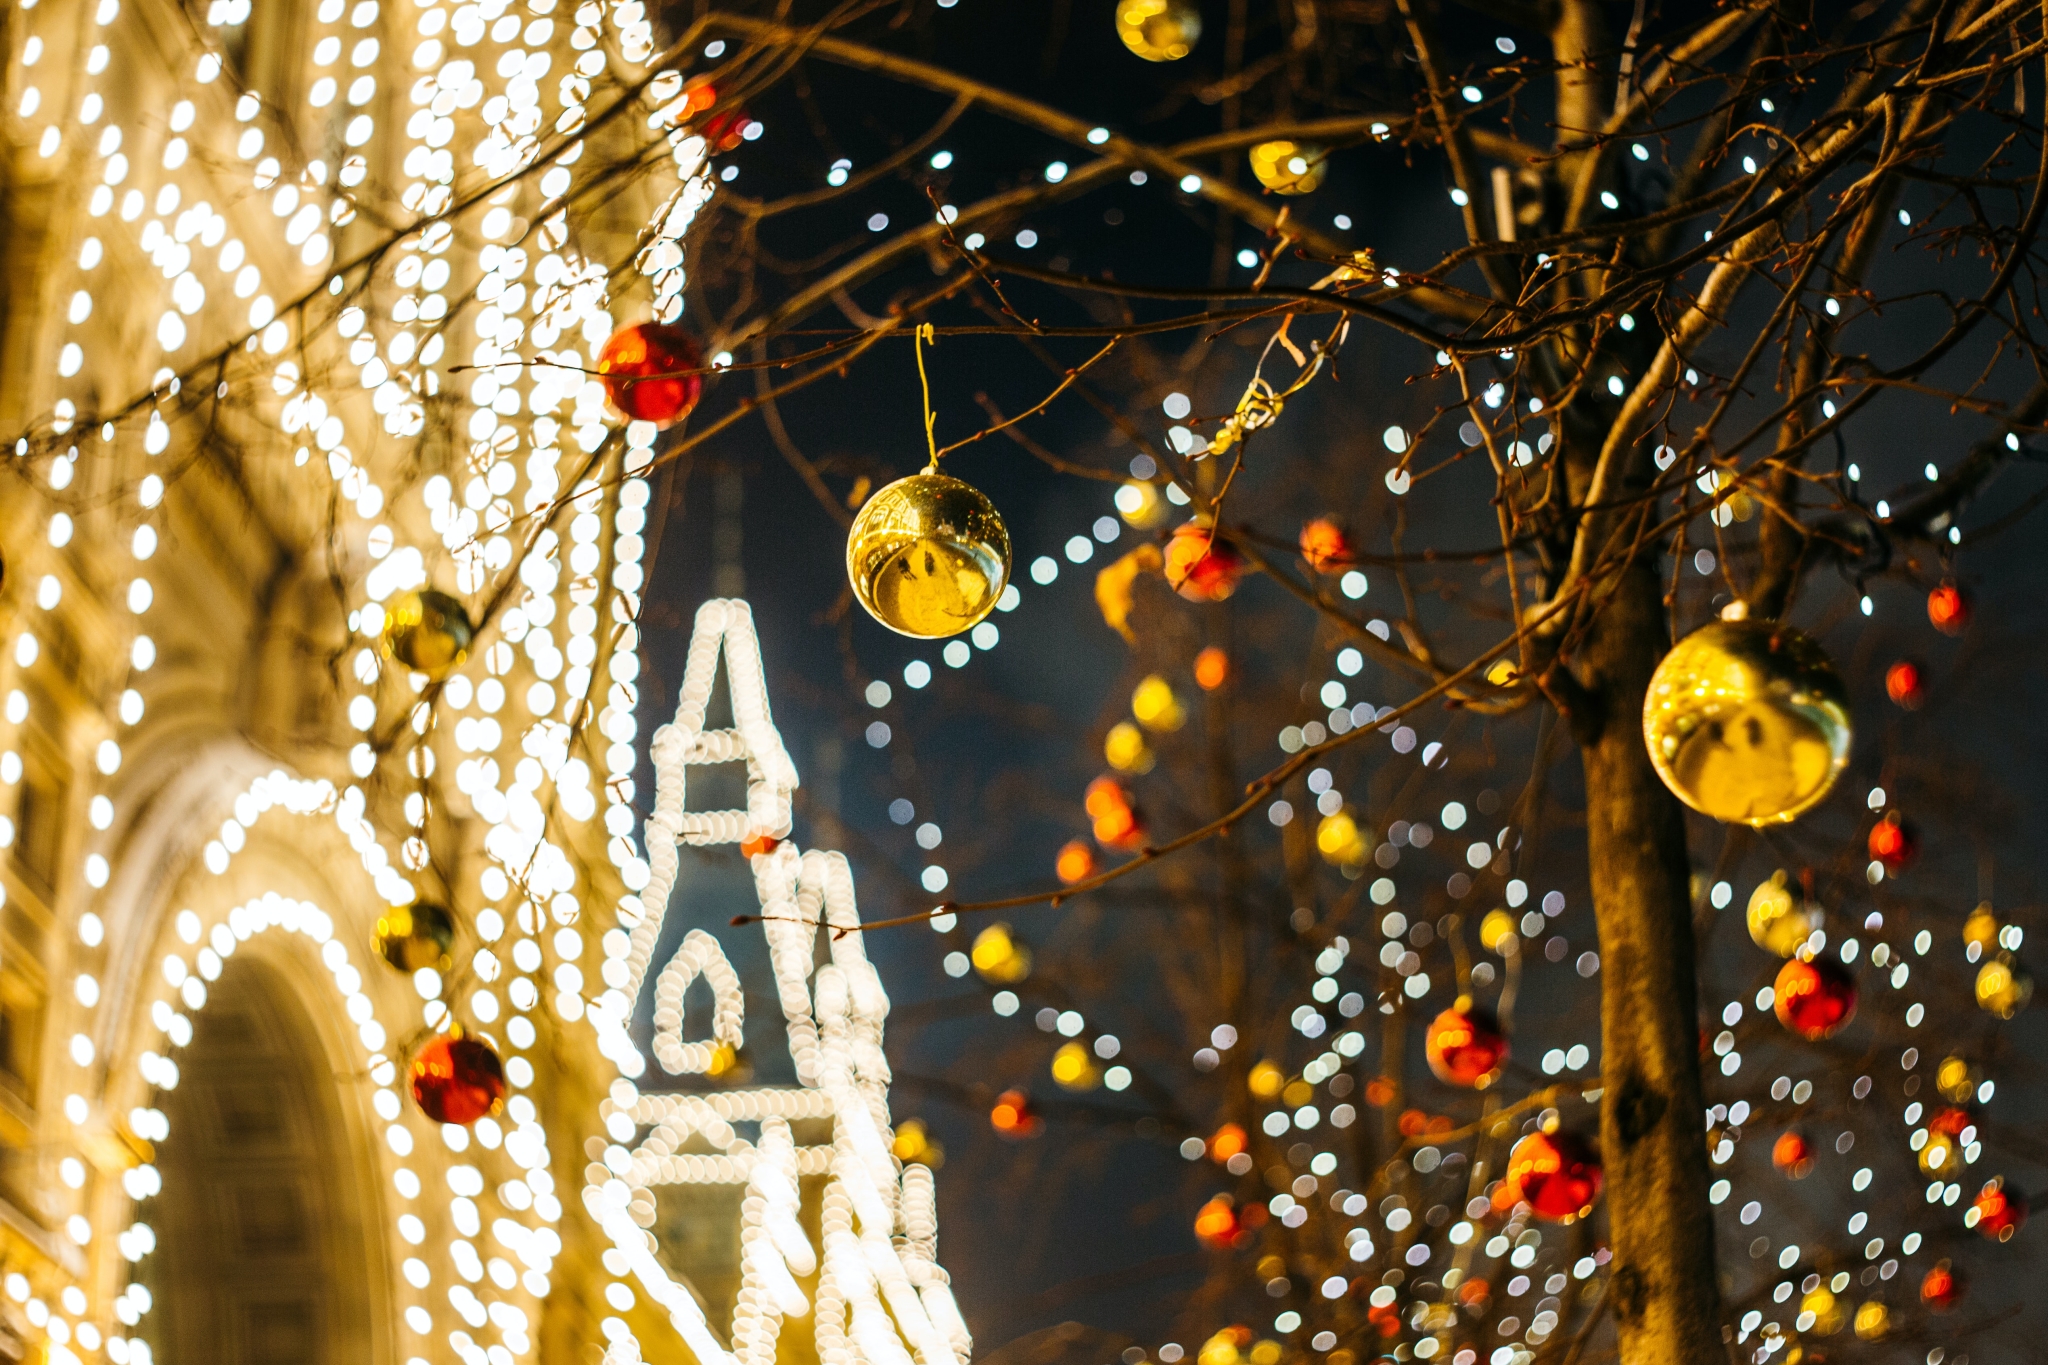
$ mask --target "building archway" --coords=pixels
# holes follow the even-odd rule
[[[146,1335],[159,1365],[351,1365],[376,1358],[375,1296],[368,1249],[378,1219],[349,1154],[349,1136],[331,1067],[313,1021],[284,971],[253,953],[229,959],[205,1008],[195,1014],[191,1044],[181,1053],[179,1085],[159,1098],[173,1134],[156,1152],[164,1187],[153,1211],[158,1247],[145,1261],[143,1278],[155,1302]]]

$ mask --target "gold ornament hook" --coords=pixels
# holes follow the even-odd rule
[[[935,413],[932,408],[928,378],[923,353],[926,342],[936,346],[935,326],[928,321],[918,325],[914,332],[914,342],[923,398],[924,426],[930,459],[925,473],[938,473],[940,455],[935,440]]]

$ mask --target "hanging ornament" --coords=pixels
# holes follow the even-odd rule
[[[1358,823],[1355,815],[1347,806],[1322,817],[1317,826],[1315,840],[1318,853],[1331,865],[1344,868],[1360,867],[1372,853],[1371,837]]]
[[[1486,1011],[1476,1008],[1470,996],[1460,996],[1453,1006],[1436,1016],[1427,1029],[1425,1040],[1426,1060],[1437,1078],[1449,1084],[1483,1091],[1499,1076],[1509,1052],[1509,1045],[1496,1020]]]
[[[1248,155],[1254,176],[1264,188],[1276,194],[1291,196],[1309,194],[1321,185],[1327,166],[1327,149],[1315,145],[1282,139],[1260,143],[1251,148]]]
[[[1867,842],[1869,857],[1894,875],[1901,872],[1917,858],[1919,842],[1917,833],[1897,810],[1887,812],[1871,829]]]
[[[1217,1129],[1206,1144],[1207,1155],[1215,1164],[1227,1166],[1233,1158],[1249,1151],[1249,1136],[1245,1129],[1238,1124],[1226,1122]]]
[[[1948,1258],[1943,1258],[1925,1274],[1920,1287],[1920,1298],[1932,1312],[1944,1314],[1953,1310],[1964,1296],[1965,1284],[1961,1273]]]
[[[1792,627],[1761,621],[1713,621],[1679,641],[1657,666],[1646,696],[1643,724],[1650,757],[1663,782],[1689,806],[1716,819],[1759,826],[1790,821],[1823,799],[1846,764],[1852,735],[1847,691],[1823,650]]]
[[[971,485],[938,472],[942,452],[935,443],[935,421],[923,356],[924,345],[935,340],[934,327],[925,323],[916,330],[914,344],[923,397],[929,463],[923,471],[888,484],[863,504],[847,536],[847,571],[856,595],[869,614],[893,631],[916,638],[944,638],[969,630],[993,611],[1006,590],[1011,566],[1011,545],[1004,523],[987,497]]]
[[[1989,901],[1983,901],[1973,908],[1963,927],[1962,935],[1970,961],[1975,961],[1998,944],[1999,926]]]
[[[1846,1313],[1829,1286],[1823,1282],[1804,1295],[1800,1303],[1801,1316],[1812,1314],[1812,1326],[1806,1330],[1818,1336],[1832,1335],[1845,1325]]]
[[[1299,537],[1299,547],[1302,557],[1312,570],[1318,573],[1330,573],[1349,567],[1354,561],[1354,551],[1348,536],[1338,522],[1327,516],[1308,521],[1303,527]]]
[[[1241,1227],[1231,1196],[1227,1194],[1218,1194],[1205,1203],[1196,1214],[1192,1228],[1198,1240],[1206,1247],[1219,1250],[1228,1249],[1235,1245],[1240,1235]]]
[[[615,330],[602,349],[596,367],[611,406],[626,418],[666,426],[685,418],[700,400],[704,362],[696,342],[685,329],[669,323],[645,322]]]
[[[1885,1337],[1890,1329],[1890,1315],[1887,1306],[1881,1302],[1873,1300],[1860,1305],[1857,1310],[1853,1324],[1855,1335],[1862,1340],[1879,1340]]]
[[[1036,1136],[1043,1129],[1043,1120],[1038,1116],[1026,1090],[1014,1088],[1002,1093],[990,1112],[991,1127],[1001,1136],[1019,1140]]]
[[[384,607],[383,639],[386,650],[396,661],[434,681],[441,681],[463,663],[474,638],[474,628],[460,600],[432,589],[422,589],[401,594]]]
[[[983,979],[995,984],[1012,985],[1029,977],[1032,965],[1031,953],[1027,946],[1013,937],[1009,924],[997,923],[986,927],[976,936],[969,955],[972,966]]]
[[[507,1086],[498,1053],[490,1044],[475,1036],[450,1033],[436,1035],[414,1053],[411,1064],[411,1092],[420,1111],[434,1122],[467,1126],[499,1109]]]
[[[1056,875],[1062,883],[1070,885],[1084,880],[1093,875],[1097,868],[1095,857],[1092,848],[1085,839],[1073,839],[1064,844],[1056,855],[1055,866]]]
[[[1149,730],[1168,733],[1178,731],[1186,723],[1187,711],[1166,678],[1158,674],[1151,674],[1142,679],[1133,693],[1131,707],[1134,718]]]
[[[1903,709],[1910,711],[1919,709],[1925,699],[1925,678],[1923,666],[1913,660],[1900,660],[1889,667],[1885,676],[1886,693],[1892,701]]]
[[[1822,923],[1823,917],[1819,904],[1808,902],[1801,884],[1790,879],[1781,868],[1768,880],[1759,884],[1752,893],[1747,906],[1746,921],[1749,934],[1758,946],[1781,957],[1790,958]]]
[[[1939,585],[1929,593],[1927,608],[1930,622],[1945,635],[1958,636],[1966,630],[1972,615],[1972,607],[1962,588],[1952,580]]]
[[[409,906],[392,908],[377,920],[373,937],[374,950],[392,967],[409,974],[428,968],[445,973],[452,964],[451,952],[454,936],[454,922],[448,911],[442,906],[428,902],[416,902]]]
[[[1937,1069],[1935,1079],[1937,1090],[1947,1099],[1958,1104],[1966,1103],[1974,1097],[1982,1078],[1977,1068],[1960,1055],[1952,1055],[1945,1058]]]
[[[1948,1105],[1936,1112],[1930,1119],[1925,1130],[1925,1138],[1916,1157],[1924,1175],[1945,1179],[1954,1174],[1962,1164],[1962,1148],[1967,1145],[1964,1135],[1973,1132],[1973,1123],[1967,1110]]]
[[[1164,574],[1169,585],[1184,599],[1201,602],[1219,602],[1231,596],[1248,568],[1243,556],[1230,542],[1199,522],[1191,521],[1176,529],[1165,550]]]
[[[848,574],[861,605],[877,620],[898,633],[917,638],[941,639],[970,629],[993,611],[1007,584],[1011,565],[1011,546],[1004,524],[987,497],[970,485],[931,468],[886,485],[862,506],[846,542]]]
[[[1783,965],[1774,984],[1774,1011],[1782,1024],[1808,1041],[1823,1040],[1847,1025],[1854,1016],[1858,995],[1856,984],[1848,970],[1832,959],[1802,959],[1794,957]]]
[[[1804,1137],[1796,1131],[1788,1130],[1777,1139],[1772,1148],[1772,1163],[1779,1171],[1792,1179],[1803,1179],[1811,1172],[1815,1163],[1811,1147]]]
[[[1131,52],[1148,61],[1159,62],[1180,60],[1188,55],[1199,38],[1202,29],[1200,8],[1196,0],[1119,0],[1115,21],[1118,35]]]
[[[1110,767],[1120,772],[1138,774],[1149,772],[1155,764],[1156,756],[1150,748],[1142,731],[1130,721],[1120,721],[1111,727],[1105,736],[1103,757]]]
[[[1102,1075],[1088,1046],[1079,1040],[1073,1040],[1064,1044],[1055,1052],[1050,1065],[1051,1074],[1056,1084],[1069,1091],[1083,1091],[1095,1089],[1101,1082]]]
[[[1589,1212],[1599,1193],[1603,1177],[1600,1163],[1587,1142],[1566,1130],[1528,1133],[1515,1144],[1509,1155],[1503,1185],[1515,1200],[1527,1203],[1536,1216],[1547,1221],[1570,1222]]]
[[[1133,852],[1143,844],[1146,831],[1141,817],[1122,784],[1110,777],[1101,777],[1090,783],[1085,796],[1085,809],[1092,821],[1094,837],[1103,847]]]
[[[1976,1229],[1988,1239],[2001,1242],[2009,1241],[2025,1223],[2027,1215],[2027,1204],[2023,1193],[2006,1187],[2003,1177],[1995,1177],[1984,1185],[1965,1216],[1965,1226]]]
[[[2009,953],[2002,952],[1981,966],[1975,981],[1975,995],[1979,1007],[2003,1020],[2009,1020],[2028,1004],[2033,987],[2031,978]]]
[[[923,1121],[913,1118],[904,1121],[896,1127],[891,1143],[891,1153],[906,1164],[919,1164],[936,1169],[944,1164],[944,1148],[931,1137]]]

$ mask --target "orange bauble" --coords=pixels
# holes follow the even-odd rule
[[[1219,1127],[1207,1142],[1207,1151],[1211,1159],[1219,1164],[1226,1163],[1233,1157],[1249,1150],[1249,1138],[1245,1129],[1238,1124],[1227,1122]]]
[[[1335,520],[1324,516],[1304,524],[1299,539],[1300,553],[1311,569],[1319,573],[1328,573],[1347,567],[1354,562],[1354,551],[1346,533]]]
[[[1143,844],[1145,835],[1143,822],[1123,785],[1106,775],[1091,782],[1086,792],[1085,809],[1092,821],[1095,838],[1105,847],[1125,851],[1134,851]]]
[[[749,857],[772,852],[779,846],[780,840],[772,836],[758,833],[746,836],[741,843],[741,851],[745,857]]]
[[[1935,1313],[1946,1313],[1953,1310],[1963,1296],[1965,1286],[1961,1272],[1947,1259],[1943,1259],[1930,1269],[1923,1278],[1920,1289],[1921,1300]]]
[[[683,328],[651,321],[615,330],[599,355],[597,369],[612,407],[628,418],[667,426],[687,416],[701,396],[703,360],[696,342]]]
[[[1190,521],[1176,530],[1166,546],[1164,558],[1164,574],[1169,585],[1185,599],[1203,602],[1222,601],[1232,595],[1247,566],[1244,557],[1230,542],[1215,533],[1211,528]]]
[[[411,1090],[418,1108],[433,1122],[466,1126],[498,1110],[507,1087],[499,1054],[487,1043],[475,1037],[444,1034],[432,1038],[415,1053],[411,1062]]]
[[[1811,1146],[1798,1132],[1788,1130],[1777,1139],[1772,1148],[1772,1158],[1774,1166],[1790,1178],[1801,1179],[1810,1173],[1814,1164]]]
[[[1854,1016],[1858,994],[1853,976],[1841,965],[1829,959],[1800,960],[1789,959],[1779,971],[1774,987],[1774,1009],[1782,1024],[1809,1041],[1820,1041],[1847,1025]]]
[[[1973,1202],[1971,1212],[1974,1216],[1973,1227],[1988,1239],[2001,1242],[2010,1240],[2024,1224],[2027,1216],[2027,1204],[2023,1194],[2006,1186],[2001,1176],[1987,1183]]]
[[[1946,635],[1960,635],[1967,628],[1972,612],[1971,606],[1961,587],[1953,582],[1945,582],[1930,592],[1927,607],[1930,622]]]
[[[1925,701],[1925,675],[1921,665],[1911,660],[1901,660],[1890,666],[1885,676],[1887,694],[1894,703],[1907,710],[1917,710]]]
[[[1002,1093],[990,1112],[990,1123],[998,1134],[1008,1138],[1021,1139],[1032,1137],[1042,1130],[1043,1121],[1036,1113],[1027,1092],[1021,1089],[1011,1089]]]
[[[1241,1232],[1241,1225],[1232,1201],[1229,1195],[1219,1194],[1204,1204],[1195,1217],[1193,1227],[1198,1240],[1205,1246],[1214,1249],[1227,1249],[1234,1245]]]
[[[1527,1203],[1537,1217],[1550,1221],[1570,1221],[1588,1212],[1600,1192],[1603,1177],[1600,1162],[1587,1142],[1566,1130],[1549,1133],[1535,1132],[1522,1137],[1511,1150],[1503,1183],[1520,1202]]]
[[[1491,1015],[1472,1006],[1468,1000],[1464,1000],[1439,1014],[1428,1027],[1425,1039],[1426,1060],[1437,1077],[1448,1084],[1484,1090],[1498,1076],[1509,1051],[1508,1042]]]
[[[1096,869],[1096,860],[1091,846],[1084,839],[1074,839],[1062,846],[1056,857],[1055,869],[1056,874],[1063,884],[1073,884],[1093,875]]]
[[[1228,655],[1221,647],[1209,646],[1199,652],[1194,660],[1193,673],[1198,684],[1204,691],[1213,691],[1221,687],[1228,681],[1230,672]]]
[[[1880,863],[1889,871],[1895,873],[1904,869],[1916,859],[1918,851],[1918,838],[1915,829],[1896,811],[1890,811],[1871,829],[1868,839],[1868,849],[1871,859]]]

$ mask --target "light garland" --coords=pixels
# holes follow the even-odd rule
[[[799,852],[789,837],[797,773],[773,724],[751,612],[743,601],[717,599],[698,610],[674,721],[653,737],[657,789],[648,842],[650,873],[644,896],[628,897],[619,914],[631,935],[606,935],[608,977],[624,978],[589,1011],[605,1052],[622,1070],[599,1111],[612,1145],[588,1170],[584,1201],[647,1293],[705,1365],[772,1365],[784,1319],[810,1314],[821,1360],[830,1365],[964,1365],[972,1345],[936,1256],[936,1214],[929,1171],[899,1163],[890,1150],[888,1068],[881,1044],[889,1001],[862,945],[850,869],[841,853]],[[646,1092],[634,1083],[646,1065],[624,1030],[664,924],[678,869],[677,847],[683,844],[747,844],[799,1086],[704,1096]],[[696,1300],[653,1256],[654,1187],[666,1184],[744,1184],[740,1279],[729,1348],[718,1342]],[[714,937],[694,929],[658,979],[655,1056],[671,1072],[705,1072],[722,1048],[737,1048],[741,1021],[736,979]],[[690,766],[742,761],[748,773],[746,809],[704,812],[683,809]],[[716,999],[713,1039],[692,1042],[681,1037],[683,991],[702,974]],[[820,1247],[812,1244],[797,1221],[798,1178],[825,1175]],[[725,664],[735,726],[707,731],[705,717],[720,660]],[[639,1345],[623,1317],[605,1320],[608,1362],[639,1360]],[[797,1146],[789,1120],[830,1118],[831,1143]],[[758,1121],[761,1141],[748,1144],[731,1129],[735,1120]],[[690,1136],[712,1143],[717,1156],[677,1154]],[[807,1302],[794,1277],[817,1273],[816,1303]],[[831,961],[812,970],[816,940],[828,935]]]

